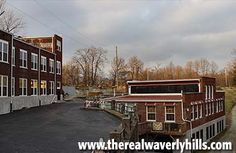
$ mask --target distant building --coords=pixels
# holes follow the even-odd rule
[[[149,139],[152,138],[157,141],[168,140],[173,141],[173,138],[185,139],[186,138],[197,138],[207,142],[225,129],[225,97],[223,92],[216,92],[216,83],[215,78],[203,77],[199,79],[166,80],[148,81],[128,81],[128,95],[106,99],[104,100],[110,102],[112,108],[123,113],[128,113],[132,112],[136,109],[139,119],[139,136]]]
[[[17,110],[26,107],[33,107],[48,104],[55,102],[61,98],[62,90],[61,84],[62,78],[62,37],[55,35],[51,37],[43,37],[27,38],[15,37],[11,34],[0,30],[0,114],[8,113],[12,110]]]

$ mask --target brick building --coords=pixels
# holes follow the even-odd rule
[[[128,94],[129,95],[105,99],[103,100],[110,102],[112,108],[123,113],[131,113],[135,110],[138,115],[139,121],[139,136],[149,139],[153,139],[157,141],[164,141],[168,140],[171,141],[176,138],[183,139],[197,138],[207,142],[225,129],[225,98],[223,92],[216,92],[216,82],[214,78],[203,77],[199,79],[166,80],[150,81],[128,81]]]
[[[61,86],[62,76],[62,38],[56,35],[49,37],[28,38],[16,37],[9,33],[0,30],[0,114],[8,113],[13,110],[17,110],[26,107],[32,107],[49,104],[58,100],[61,99],[62,90]]]

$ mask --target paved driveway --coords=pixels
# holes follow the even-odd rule
[[[0,153],[75,153],[80,152],[77,147],[77,141],[98,141],[100,137],[107,138],[109,137],[109,132],[119,125],[120,121],[116,118],[104,112],[95,111],[91,111],[81,110],[82,103],[78,101],[74,102],[55,104],[50,105],[36,108],[33,108],[5,115],[0,116]]]

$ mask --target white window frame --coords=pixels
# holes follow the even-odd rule
[[[58,51],[62,51],[62,44],[60,40],[57,40],[56,43],[57,49]]]
[[[24,69],[27,69],[28,67],[27,65],[28,65],[28,60],[27,59],[28,59],[28,55],[26,50],[20,49],[20,68],[24,68]],[[21,59],[21,53],[23,53],[23,58],[25,57],[24,54],[26,54],[26,59]],[[24,65],[24,62],[22,63],[22,60],[26,60],[26,65]],[[22,65],[23,64],[23,65]]]
[[[47,58],[45,56],[41,56],[41,61],[40,66],[41,72],[47,72]]]
[[[27,86],[28,86],[28,82],[27,78],[19,78],[19,89],[21,89],[20,86],[21,79],[23,82],[22,87],[22,92],[21,90],[20,96],[27,96],[28,91]],[[24,87],[24,81],[26,81],[26,87]],[[23,89],[26,89],[26,94],[24,94],[24,90]]]
[[[146,121],[151,122],[155,122],[156,121],[156,106],[146,106]],[[148,114],[154,114],[155,118],[154,120],[152,120],[148,119]],[[154,107],[155,108],[155,112],[148,112],[148,107]]]
[[[209,115],[208,104],[209,103],[205,103],[205,116],[208,116]]]
[[[49,88],[50,86],[49,91],[49,95],[54,95],[54,90],[55,86],[54,85],[54,81],[49,81]]]
[[[8,80],[8,76],[4,75],[0,75],[0,86],[1,90],[0,97],[8,97]],[[6,81],[6,86],[3,85],[3,78],[6,78],[7,80],[6,79],[7,83]],[[6,88],[6,95],[3,96],[3,95],[4,91],[3,93],[4,89],[3,91],[4,87]]]
[[[14,97],[15,95],[15,77],[12,77],[11,82],[11,96]]]
[[[31,53],[31,70],[36,70],[37,72],[38,68],[38,54],[35,53]],[[33,66],[32,64],[33,62]]]
[[[206,84],[205,89],[205,99],[208,99],[208,86]]]
[[[57,65],[56,70],[58,75],[61,75],[61,62],[59,61],[57,61]]]
[[[49,73],[54,73],[55,71],[55,66],[54,59],[49,59]]]
[[[38,95],[38,80],[37,79],[31,79],[31,90],[32,92],[31,92],[31,96],[37,96]],[[34,83],[36,83],[36,88],[32,88],[32,85],[33,85],[33,87],[34,87]],[[32,83],[33,83],[33,84]],[[33,89],[33,90],[32,90]]]
[[[198,105],[194,105],[194,119],[198,119],[199,117],[199,115],[198,112],[199,114],[198,109]],[[195,111],[196,113],[196,118],[195,115]],[[196,108],[196,109],[195,110],[195,108]]]
[[[192,122],[195,118],[193,117],[195,117],[194,112],[194,105],[191,105],[191,120]]]
[[[3,48],[1,49],[0,49],[0,53],[2,57],[2,59],[0,59],[0,62],[4,63],[8,63],[9,49],[9,43],[7,41],[3,40],[0,39],[0,45],[2,45],[0,48]],[[4,53],[6,53],[7,53],[7,59],[5,62],[4,57]],[[4,49],[4,45],[7,45],[7,51],[5,52]]]
[[[214,99],[214,86],[212,84],[211,89],[211,99]]]
[[[15,66],[15,60],[16,62],[15,57],[16,50],[15,47],[13,47],[12,52],[12,57],[11,55],[12,59],[11,58],[12,62],[12,66]]]
[[[42,95],[47,95],[47,81],[45,80],[41,80],[40,89],[41,96]],[[42,83],[45,82],[45,88],[42,88]],[[42,89],[42,90],[41,91],[41,89]]]
[[[165,106],[165,122],[168,123],[175,123],[176,118],[175,111],[175,106]],[[167,111],[167,107],[173,107],[174,109],[174,113],[167,113],[166,109]],[[167,115],[174,115],[174,120],[167,120]]]
[[[203,107],[201,103],[198,108],[199,109],[199,113],[198,116],[199,114],[199,119],[202,118],[203,111]]]

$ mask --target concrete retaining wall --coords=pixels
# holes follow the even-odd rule
[[[10,105],[11,99],[8,97],[1,97],[0,100],[0,115],[3,114],[11,113],[10,112]]]
[[[12,110],[19,110],[23,108],[27,108],[36,107],[42,105],[47,105],[57,101],[57,96],[55,95],[46,95],[44,96],[17,96],[12,98]],[[5,114],[10,113],[10,109],[11,97],[1,97],[0,100],[0,114]]]

